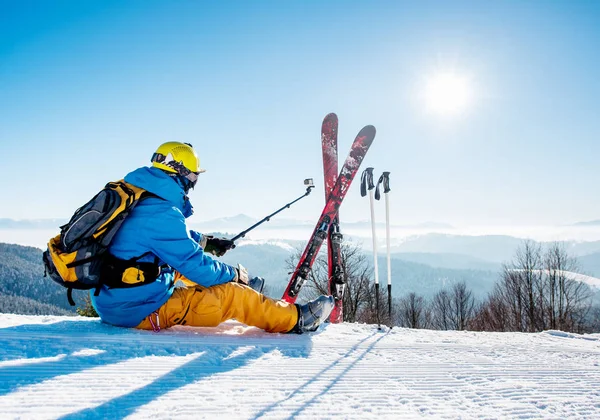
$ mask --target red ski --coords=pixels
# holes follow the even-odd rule
[[[340,231],[339,222],[339,211],[329,228],[327,241],[328,249],[328,288],[329,292],[335,299],[335,306],[330,316],[330,322],[335,323],[343,322],[343,299],[345,288],[345,279],[341,256],[341,248],[343,237]],[[338,173],[338,149],[337,145],[338,123],[338,119],[336,114],[332,113],[326,116],[323,122],[321,133],[325,191],[325,200],[327,201],[337,179]]]
[[[368,125],[361,130],[356,137],[353,143],[349,154],[328,197],[327,202],[295,270],[283,295],[282,299],[290,303],[294,303],[302,286],[306,280],[322,244],[328,234],[330,226],[336,217],[340,206],[359,168],[362,161],[374,139],[376,131],[374,126]]]

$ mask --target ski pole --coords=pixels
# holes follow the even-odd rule
[[[375,290],[376,298],[376,308],[378,328],[380,329],[379,304],[379,283],[378,272],[377,249],[376,229],[374,209],[374,203],[373,190],[375,187],[373,180],[373,172],[374,168],[368,167],[363,172],[361,178],[361,195],[362,197],[366,196],[368,188],[370,203],[370,209],[372,232],[374,263]]]
[[[304,185],[307,185],[306,191],[303,195],[292,201],[271,214],[267,216],[247,229],[241,232],[234,237],[230,239],[233,242],[241,238],[245,237],[246,234],[260,225],[265,222],[270,220],[270,218],[287,208],[301,199],[309,195],[314,187],[313,179],[309,178],[304,180]]]
[[[383,183],[386,207],[386,236],[387,258],[387,279],[388,301],[388,314],[391,324],[392,320],[392,306],[391,291],[392,287],[391,280],[391,271],[390,238],[389,205],[389,196],[388,194],[390,190],[389,179],[390,172],[383,172],[378,181],[375,194],[375,199],[380,200],[380,185]]]

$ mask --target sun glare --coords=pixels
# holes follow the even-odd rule
[[[467,110],[472,98],[471,88],[466,77],[464,77],[451,73],[440,73],[429,78],[426,83],[424,94],[425,103],[428,111],[444,116],[453,116],[462,113]]]

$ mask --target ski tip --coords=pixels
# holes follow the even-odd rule
[[[338,121],[338,118],[336,114],[334,113],[328,113],[323,120],[323,126],[331,124],[337,125]]]
[[[376,133],[376,130],[374,126],[372,125],[368,125],[364,127],[363,127],[359,133],[358,136],[363,136],[371,138],[374,138]]]

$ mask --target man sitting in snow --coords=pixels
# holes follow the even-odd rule
[[[97,296],[92,295],[92,304],[103,321],[112,325],[156,331],[176,325],[213,327],[228,319],[234,319],[247,325],[261,328],[268,332],[304,332],[316,330],[320,323],[329,316],[334,305],[332,296],[322,296],[304,305],[296,305],[266,297],[251,287],[262,289],[262,278],[249,279],[244,267],[235,268],[207,256],[205,252],[220,256],[233,247],[233,242],[204,235],[187,229],[185,219],[192,214],[192,206],[188,198],[189,191],[194,188],[201,172],[199,158],[190,144],[169,142],[160,146],[152,158],[152,167],[142,167],[128,174],[125,181],[149,192],[153,195],[141,201],[124,221],[111,243],[105,275],[133,286],[116,288],[103,285]],[[144,276],[152,272],[157,280],[136,285],[140,280],[140,271]],[[175,288],[176,283],[186,286]]]

